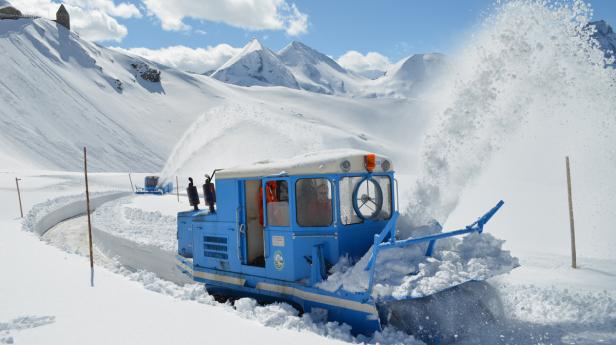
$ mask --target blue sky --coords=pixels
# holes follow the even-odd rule
[[[334,1],[316,0],[299,0],[294,2],[300,11],[308,15],[308,32],[295,36],[289,36],[286,32],[279,30],[248,30],[221,23],[188,19],[184,21],[193,27],[193,31],[163,31],[157,19],[150,17],[117,20],[128,28],[128,34],[120,43],[112,42],[107,44],[127,48],[136,47],[157,48],[175,45],[183,45],[194,48],[226,43],[237,48],[245,45],[250,38],[257,37],[267,46],[274,50],[280,49],[292,40],[298,40],[326,54],[337,57],[349,50],[354,50],[365,53],[372,51],[378,52],[395,61],[410,54],[435,51],[446,53],[453,51],[457,43],[488,13],[494,8],[494,0],[448,1],[443,0],[423,1],[397,0],[369,1],[338,0]],[[608,20],[611,24],[616,24],[616,0],[595,0],[590,2],[595,10],[595,17]],[[138,6],[140,1],[130,0]]]
[[[308,15],[309,21],[308,32],[295,36],[289,36],[286,32],[278,30],[260,30],[252,31],[234,27],[226,24],[206,21],[184,20],[193,27],[193,32],[164,31],[154,18],[127,19],[118,21],[128,27],[129,33],[120,44],[110,43],[126,48],[136,47],[157,48],[179,44],[195,48],[223,43],[238,47],[245,45],[250,38],[256,37],[273,50],[281,49],[292,40],[298,40],[329,55],[337,57],[349,50],[356,50],[363,53],[375,51],[395,60],[416,52],[438,51],[448,53],[459,37],[464,35],[479,20],[481,16],[492,8],[493,0],[457,1],[354,1],[350,0],[328,1],[317,1],[301,0],[295,2],[299,10]]]
[[[266,0],[201,0],[10,0],[15,6],[30,14],[52,17],[61,1],[66,5],[74,20],[72,28],[84,38],[95,41],[107,46],[121,48],[165,64],[200,73],[218,67],[236,53],[252,38],[256,37],[268,48],[277,51],[293,40],[298,40],[338,60],[346,67],[353,65],[355,70],[384,69],[388,65],[415,53],[434,52],[453,53],[478,24],[496,8],[495,0],[433,0],[429,1],[407,0]],[[604,19],[616,26],[616,0],[588,0],[594,10],[594,19]],[[553,0],[568,3],[574,0]]]

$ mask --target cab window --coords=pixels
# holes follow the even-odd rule
[[[329,180],[322,178],[313,178],[311,179],[301,179],[296,182],[296,209],[297,225],[305,227],[325,227],[331,225],[333,221],[332,198],[332,186]]]
[[[270,181],[266,182],[265,194],[267,214],[267,223],[271,226],[289,226],[289,207],[288,184],[286,180],[278,180],[276,181]]]

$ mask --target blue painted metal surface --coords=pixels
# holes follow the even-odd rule
[[[352,326],[354,333],[370,334],[381,329],[377,304],[371,295],[374,282],[376,260],[380,252],[392,248],[428,243],[426,255],[431,255],[437,241],[444,238],[476,232],[481,233],[484,226],[503,204],[502,200],[491,210],[472,224],[463,229],[417,238],[396,241],[396,224],[399,214],[395,207],[394,172],[366,173],[315,174],[296,176],[257,176],[249,178],[216,179],[217,203],[216,213],[205,210],[178,212],[178,268],[183,272],[192,276],[194,280],[205,284],[209,292],[231,296],[244,296],[253,297],[263,302],[286,301],[306,312],[317,310],[326,313],[329,320],[347,323]],[[355,224],[345,224],[341,213],[350,211],[350,207],[343,209],[341,202],[341,181],[346,177],[354,177],[361,181],[378,177],[384,181],[388,191],[380,191],[385,200],[379,209],[390,207],[387,216],[362,219]],[[298,207],[296,189],[302,179],[327,179],[331,185],[331,224],[324,226],[300,226],[298,220]],[[317,284],[326,278],[328,268],[335,264],[341,256],[348,256],[356,260],[365,255],[372,247],[372,252],[366,270],[371,272],[368,291],[353,293],[339,289],[333,292],[318,288]],[[287,188],[285,197],[289,204],[283,208],[287,222],[274,222],[273,212],[269,220],[266,192],[269,183],[276,183]],[[254,215],[251,197],[247,197],[249,190],[259,190],[256,199],[261,201],[263,226],[258,232],[262,233],[262,250],[259,241],[254,241],[256,222],[250,214]],[[348,197],[358,200],[357,188]],[[254,247],[259,247],[257,253],[262,255],[255,259]],[[357,200],[352,208],[357,212]]]

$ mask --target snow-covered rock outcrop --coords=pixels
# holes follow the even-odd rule
[[[242,86],[282,86],[296,89],[300,88],[294,76],[272,51],[262,45],[257,39],[253,39],[244,47],[242,51],[233,57],[211,75],[214,78],[229,83]]]
[[[606,57],[611,58],[616,58],[616,33],[613,31],[612,27],[603,20],[592,22],[588,24],[595,27],[596,31],[593,36],[597,41],[604,52]],[[616,67],[616,61],[611,64],[612,67]]]

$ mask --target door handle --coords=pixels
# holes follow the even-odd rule
[[[237,253],[238,259],[241,265],[242,261],[242,239],[241,235],[246,232],[245,231],[244,229],[245,227],[244,223],[240,224],[237,234]]]

